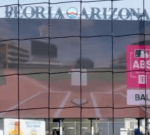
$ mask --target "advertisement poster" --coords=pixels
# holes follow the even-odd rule
[[[128,87],[127,94],[127,104],[130,105],[144,105],[146,99],[146,104],[150,104],[149,98],[150,96],[150,83],[148,83],[150,80],[150,71],[149,73],[150,65],[150,46],[148,45],[129,45],[127,48],[127,84],[127,89]],[[145,94],[146,92],[146,96]]]
[[[19,135],[17,134],[24,135],[45,135],[45,121],[37,120],[29,120],[25,119],[27,120],[20,119],[22,120],[14,119],[5,119],[4,122],[4,135]]]

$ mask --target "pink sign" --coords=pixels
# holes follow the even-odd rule
[[[127,58],[127,87],[130,88],[139,88],[143,89],[146,88],[150,88],[150,45],[131,45],[127,46],[127,54],[126,52]]]

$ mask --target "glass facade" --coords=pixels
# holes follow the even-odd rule
[[[149,72],[150,68],[150,7],[149,9],[150,2],[147,0],[124,0],[120,1],[116,0],[111,1],[87,0],[78,1],[52,0],[47,1],[43,0],[8,0],[0,2],[0,135],[45,135],[49,134],[54,135],[102,135],[123,135],[136,134],[139,128],[142,134],[148,134],[150,129],[149,125],[150,109],[149,111],[150,99],[150,76]]]

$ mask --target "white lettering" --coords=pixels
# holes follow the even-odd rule
[[[144,69],[145,68],[150,69],[150,60],[144,61],[146,60],[139,60],[141,61],[135,60],[133,64],[133,69],[137,68],[138,70],[139,68]]]
[[[145,68],[145,62],[146,61],[142,60],[140,62],[140,68]]]
[[[135,60],[133,66],[133,70],[135,68],[139,68],[139,65],[137,60]]]
[[[150,60],[149,60],[145,63],[147,64],[147,68],[150,69]]]
[[[85,8],[84,7],[80,10],[82,10],[82,20],[84,15],[84,19],[89,19],[100,20],[102,19],[107,20],[111,20],[112,18],[115,20],[135,20],[139,19],[140,14],[140,10],[139,8],[135,9],[131,8],[130,9],[126,8],[108,8],[103,8],[101,9],[97,7],[91,7],[91,10],[88,10],[89,13],[87,15],[87,12]],[[50,15],[50,18],[59,19],[64,19],[66,18],[66,14],[68,10],[66,12],[66,10],[62,12],[61,7],[58,7],[58,9],[54,11],[55,12],[57,13],[53,13],[55,14],[51,16],[51,11],[52,7],[48,7],[36,6],[23,6],[19,5],[19,10],[20,10],[19,14],[21,17],[22,18],[49,18]],[[18,6],[6,6],[6,10],[5,12],[6,18],[11,18],[16,17],[14,18],[18,17]],[[149,14],[148,13],[145,8],[144,12],[146,21],[147,20],[150,20]],[[111,16],[109,12],[109,11],[110,10],[111,10]],[[77,11],[76,15],[78,13]],[[78,17],[75,18],[78,19]],[[132,18],[133,16],[134,18],[134,19]],[[57,16],[59,17],[56,17]]]

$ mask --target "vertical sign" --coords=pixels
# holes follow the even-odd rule
[[[126,55],[127,61],[127,104],[130,105],[144,105],[146,99],[146,104],[150,104],[150,45],[131,45],[127,46],[127,51]],[[145,93],[146,91],[146,95]]]

